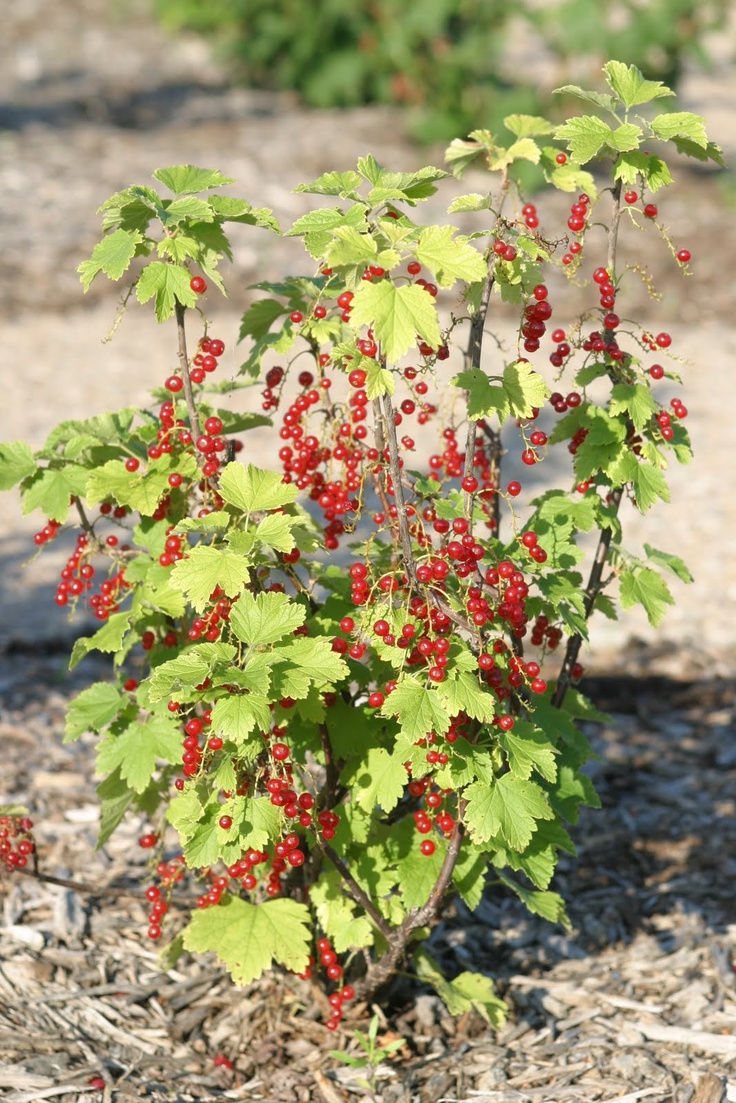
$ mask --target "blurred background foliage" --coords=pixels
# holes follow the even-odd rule
[[[419,141],[432,142],[457,137],[478,126],[495,130],[510,112],[549,113],[549,91],[560,83],[600,83],[600,66],[611,57],[639,67],[646,76],[675,87],[688,61],[708,67],[710,33],[727,28],[733,0],[408,0],[230,0],[150,0],[163,26],[173,31],[187,29],[209,37],[218,56],[228,62],[235,79],[253,88],[297,92],[305,104],[318,108],[347,107],[366,104],[404,105],[410,132]]]

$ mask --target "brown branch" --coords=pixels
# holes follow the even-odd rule
[[[483,345],[483,336],[490,302],[490,298],[495,281],[495,254],[490,249],[487,256],[487,272],[478,308],[471,321],[468,345],[465,356],[466,364],[472,369],[480,369]],[[465,452],[464,476],[472,475],[477,433],[477,421],[468,417]],[[464,513],[472,532],[474,496],[466,491],[464,501]]]
[[[326,724],[323,722],[318,725],[319,734],[325,761],[325,807],[329,809],[334,808],[339,775],[339,771],[335,762],[333,750]]]
[[[451,835],[440,871],[426,903],[422,907],[413,909],[398,928],[390,932],[387,949],[377,961],[370,965],[365,976],[356,982],[355,987],[358,998],[369,1002],[377,990],[391,978],[398,968],[415,931],[429,923],[436,918],[442,904],[444,895],[450,884],[458,858],[465,830],[462,820],[465,802],[461,801],[457,821]]]
[[[187,350],[185,322],[185,315],[186,307],[176,299],[175,307],[178,341],[178,359],[182,377],[184,394],[188,412],[191,430],[195,441],[201,434],[197,410],[194,398],[189,370],[189,362]]]
[[[584,616],[586,623],[592,613],[596,598],[603,588],[602,580],[612,538],[612,527],[601,530],[594,560],[585,593]],[[554,707],[561,708],[572,679],[572,672],[577,660],[584,638],[578,633],[569,638],[557,683],[551,702]],[[618,512],[623,495],[623,488],[617,488],[610,492],[614,515]]]
[[[105,897],[113,899],[126,898],[133,899],[146,903],[144,892],[96,885],[42,873],[41,871],[22,867],[15,867],[12,872],[14,876],[19,875],[47,884],[63,887],[88,896],[97,897]],[[196,898],[189,899],[172,899],[169,903],[174,906],[190,909],[196,905]]]
[[[383,421],[388,447],[388,466],[391,477],[398,519],[399,535],[405,571],[412,587],[417,588],[416,566],[413,551],[402,481],[395,421],[395,412],[389,394],[383,394]]]
[[[359,904],[370,917],[383,936],[389,941],[394,937],[395,932],[351,874],[349,868],[332,847],[322,839],[319,844],[324,854],[339,873],[351,896],[355,902]]]

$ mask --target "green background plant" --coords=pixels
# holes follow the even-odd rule
[[[211,38],[222,55],[232,62],[235,76],[252,87],[297,91],[309,106],[342,107],[368,103],[399,104],[408,107],[413,134],[424,140],[447,139],[481,125],[495,129],[506,115],[519,111],[535,113],[561,110],[552,106],[551,87],[571,78],[591,80],[607,57],[616,57],[641,69],[646,76],[676,86],[687,60],[708,65],[708,32],[724,26],[731,0],[615,0],[605,5],[582,0],[421,0],[360,0],[348,5],[339,0],[310,4],[292,0],[153,0],[155,10],[167,28],[190,28]],[[539,64],[552,75],[545,89],[539,78]],[[527,61],[522,68],[512,60],[521,48]]]

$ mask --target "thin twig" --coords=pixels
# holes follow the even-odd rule
[[[405,571],[410,584],[413,588],[417,588],[416,566],[413,551],[402,481],[395,421],[395,411],[389,395],[383,394],[384,431],[386,435],[388,448],[388,466],[391,477],[394,498],[396,506],[400,541]]]
[[[146,903],[144,892],[96,885],[46,874],[40,871],[22,867],[14,867],[13,876],[19,875],[39,882],[66,888],[82,894],[95,897],[124,898],[134,899]],[[170,905],[188,909],[196,906],[196,898],[189,899],[171,899]]]
[[[320,846],[325,855],[339,873],[352,898],[365,910],[384,937],[389,941],[394,937],[395,932],[357,882],[350,872],[349,868],[331,846],[322,840]]]

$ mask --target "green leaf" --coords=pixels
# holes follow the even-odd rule
[[[686,583],[693,583],[693,577],[689,569],[682,559],[676,555],[655,549],[647,543],[644,543],[644,550],[649,561],[667,569],[673,573],[682,581]]]
[[[182,653],[175,658],[157,666],[150,676],[149,689],[149,697],[152,702],[170,697],[180,689],[193,689],[197,685],[203,683],[210,673],[211,665],[209,661],[192,649]]]
[[[637,463],[632,482],[635,496],[636,505],[641,513],[645,512],[659,499],[670,502],[670,492],[664,475],[659,469],[648,463],[641,461]]]
[[[219,905],[193,913],[190,923],[183,931],[184,946],[188,951],[214,952],[238,985],[246,985],[257,979],[274,962],[295,973],[303,973],[307,968],[311,943],[310,914],[307,906],[285,898],[271,900],[255,905],[231,896],[225,896]]]
[[[646,384],[640,383],[632,384],[618,383],[612,388],[609,409],[612,416],[623,412],[628,414],[637,432],[641,431],[650,419],[658,411],[658,406]]]
[[[633,185],[637,183],[637,178],[640,174],[645,180],[647,188],[653,193],[674,182],[668,166],[662,159],[652,154],[648,155],[641,151],[635,150],[621,154],[614,167],[614,179],[620,179],[626,184]]]
[[[276,320],[285,316],[288,312],[286,306],[278,300],[270,298],[256,300],[243,314],[239,334],[239,340],[243,340],[247,336],[251,336],[257,341],[262,339],[270,331],[271,327]]]
[[[370,749],[364,759],[351,769],[349,776],[351,792],[358,805],[366,811],[371,812],[379,806],[385,814],[391,812],[397,805],[403,794],[408,778],[402,758],[392,755],[383,748],[375,747]]]
[[[503,387],[511,415],[518,418],[527,418],[532,416],[534,408],[541,408],[545,403],[551,392],[549,388],[541,375],[533,369],[531,365],[522,361],[518,361],[505,366],[503,374]]]
[[[650,624],[656,628],[662,620],[669,605],[676,604],[665,582],[657,572],[649,568],[634,565],[623,568],[619,576],[621,605],[625,610],[637,604],[644,608]]]
[[[634,124],[623,124],[613,130],[611,135],[610,144],[612,148],[621,152],[625,152],[638,149],[642,133],[642,129]]]
[[[707,149],[708,142],[704,117],[688,112],[673,112],[657,116],[649,123],[653,132],[661,140],[671,140],[675,138],[685,139],[702,149]]]
[[[153,172],[153,177],[176,194],[190,193],[203,191],[221,187],[235,182],[233,178],[224,176],[219,170],[204,169],[189,164],[185,164],[158,169]]]
[[[503,118],[504,126],[518,138],[533,136],[543,136],[551,134],[555,129],[553,124],[543,117],[524,114],[513,114]]]
[[[279,680],[279,696],[292,696],[300,701],[307,697],[312,686],[321,687],[334,684],[347,676],[349,672],[348,666],[332,648],[330,640],[324,637],[313,638],[305,637],[283,639],[274,649],[270,656],[278,665],[275,670]]]
[[[325,173],[316,180],[310,183],[296,185],[295,192],[340,196],[344,198],[358,198],[357,191],[363,181],[359,173],[351,170],[344,173],[334,171]]]
[[[559,924],[568,930],[572,929],[572,925],[567,915],[564,901],[560,895],[554,892],[531,890],[521,886],[511,878],[501,873],[500,878],[519,898],[530,912],[537,914],[549,921]]]
[[[113,280],[118,280],[128,268],[143,237],[140,232],[120,228],[107,235],[95,246],[89,259],[81,263],[77,268],[85,293],[98,273],[102,272]]]
[[[603,67],[607,82],[615,94],[626,108],[649,102],[657,98],[673,96],[674,92],[659,81],[647,80],[635,65],[627,65],[619,61],[613,60],[606,63]]]
[[[98,732],[118,715],[123,699],[116,686],[110,683],[98,682],[84,690],[68,703],[66,714],[64,743],[74,741],[87,731]]]
[[[540,786],[532,781],[505,774],[490,785],[480,781],[472,783],[463,793],[467,800],[466,821],[471,838],[478,843],[487,842],[496,835],[514,850],[523,851],[529,844],[538,820],[551,819],[554,815],[546,795]]]
[[[36,465],[31,448],[24,442],[0,443],[0,490],[7,490],[13,487],[22,480],[36,471]]]
[[[483,210],[489,210],[491,205],[491,198],[490,194],[471,193],[466,195],[457,197],[453,200],[448,208],[448,213],[465,212],[475,212]]]
[[[378,245],[369,232],[361,232],[353,225],[344,225],[334,228],[330,236],[330,241],[324,251],[324,260],[329,266],[337,268],[362,268],[375,261],[378,251]]]
[[[242,593],[245,586],[249,583],[251,575],[251,562],[231,549],[202,544],[190,550],[188,554],[174,565],[169,576],[171,586],[185,594],[196,610],[200,612],[209,604],[211,594],[219,586],[229,598],[233,598]]]
[[[441,334],[437,310],[432,297],[421,286],[414,284],[396,286],[388,279],[382,279],[372,283],[363,281],[355,294],[351,304],[351,315],[350,324],[356,328],[363,326],[372,326],[376,339],[380,343],[383,354],[390,363],[395,363],[411,348],[416,345],[417,334],[434,349],[441,344]]]
[[[258,510],[270,510],[277,509],[294,501],[298,495],[298,488],[292,484],[284,483],[279,472],[259,468],[251,464],[243,465],[233,461],[224,467],[220,475],[219,492],[224,501],[238,509],[248,513]]]
[[[230,615],[229,624],[236,637],[251,646],[263,645],[275,642],[290,634],[304,623],[306,616],[305,608],[297,604],[286,594],[278,592],[268,592],[255,595],[245,590],[233,606]]]
[[[130,626],[131,614],[127,612],[119,612],[111,615],[100,629],[91,636],[79,638],[75,641],[70,659],[70,669],[74,669],[87,654],[94,650],[98,650],[106,653],[119,652]]]
[[[722,149],[716,143],[709,141],[704,148],[698,143],[687,138],[675,136],[671,139],[678,152],[702,162],[712,161],[723,168],[727,168]]]
[[[508,397],[503,387],[496,382],[492,382],[488,375],[481,369],[472,369],[458,373],[451,381],[452,385],[464,389],[468,392],[468,402],[467,409],[468,417],[472,419],[486,418],[495,413],[500,423],[506,420],[510,413]]]
[[[594,116],[579,116],[569,120],[564,124],[556,129],[554,136],[556,140],[565,142],[575,162],[580,165],[585,164],[593,158],[605,147],[611,145],[612,131],[610,127],[600,119]]]
[[[480,684],[475,673],[459,670],[455,667],[452,671],[448,671],[448,678],[436,688],[451,716],[463,711],[471,718],[487,722],[492,722],[496,709],[496,697],[491,691]]]
[[[513,776],[528,779],[534,769],[549,782],[554,782],[557,776],[556,749],[547,739],[543,731],[536,728],[530,723],[517,720],[514,729],[507,731],[498,731],[497,738],[507,757],[510,771]]]
[[[506,1022],[509,1011],[508,1005],[495,994],[492,980],[480,974],[466,971],[451,981],[446,980],[431,956],[423,948],[416,951],[414,957],[414,968],[419,979],[433,987],[445,1004],[450,1015],[458,1016],[474,1010],[480,1014],[485,1021],[495,1028],[500,1028]]]
[[[421,229],[417,240],[415,252],[416,257],[433,275],[439,287],[449,288],[459,279],[471,283],[486,278],[486,263],[477,249],[472,246],[465,235],[454,236],[457,232],[455,227],[434,225]]]
[[[151,516],[157,508],[161,499],[169,490],[168,476],[176,470],[185,478],[193,478],[197,471],[196,461],[192,455],[177,456],[164,455],[147,468],[134,473],[128,472],[122,459],[110,460],[88,473],[84,495],[89,503],[93,504],[110,499],[145,516]]]
[[[121,777],[119,771],[115,771],[97,786],[96,794],[100,802],[100,825],[96,845],[97,850],[101,849],[108,841],[123,819],[135,796],[134,792]]]
[[[148,787],[159,760],[173,764],[181,762],[181,731],[179,725],[163,716],[150,716],[145,721],[132,723],[119,732],[109,732],[98,745],[97,768],[100,773],[119,769],[120,777],[136,792],[141,793]]]
[[[319,260],[323,257],[331,241],[335,230],[343,226],[351,226],[358,230],[367,231],[366,208],[362,203],[353,205],[346,213],[338,209],[320,209],[310,212],[296,220],[285,236],[302,236],[307,250],[314,259]]]
[[[366,357],[361,360],[360,365],[366,372],[365,388],[368,399],[372,400],[384,394],[392,395],[395,391],[395,380],[392,372],[384,368],[374,359]]]
[[[190,276],[188,270],[182,266],[161,261],[150,261],[143,270],[136,284],[136,297],[142,305],[155,296],[155,309],[157,320],[162,323],[173,315],[177,301],[185,307],[194,307],[197,301],[197,295],[190,289]]]
[[[609,112],[614,113],[616,106],[616,100],[609,94],[586,90],[577,85],[567,84],[554,89],[552,94],[557,94],[571,96],[592,104]]]
[[[258,542],[265,546],[281,552],[291,552],[295,546],[295,540],[292,528],[299,523],[297,519],[284,514],[274,513],[266,516],[259,523],[253,535]]]
[[[405,740],[412,744],[433,730],[438,736],[444,735],[449,729],[451,717],[446,705],[438,693],[421,682],[416,676],[404,674],[400,678],[396,687],[386,699],[380,711],[384,717],[397,716]]]
[[[249,741],[249,737],[253,731],[268,731],[271,717],[268,698],[253,692],[245,694],[231,694],[216,701],[212,709],[212,732],[239,745],[239,753],[241,757],[247,757],[249,761],[253,761],[264,747],[261,739]],[[244,745],[250,743],[251,756],[243,755]]]
[[[51,520],[63,523],[68,519],[71,497],[84,495],[88,476],[86,469],[76,464],[67,463],[63,468],[49,467],[37,471],[30,482],[26,484],[22,494],[22,513],[26,515],[38,509],[42,511]]]
[[[425,855],[419,850],[419,838],[412,833],[412,844],[409,852],[400,857],[397,863],[397,869],[402,902],[407,911],[424,906],[437,882],[444,859],[445,846],[440,844],[432,855]]]

